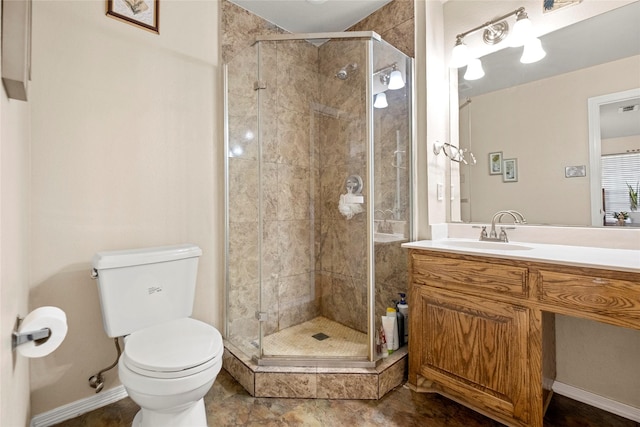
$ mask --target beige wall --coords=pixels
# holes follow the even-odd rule
[[[640,146],[640,135],[633,135],[631,136],[605,139],[601,141],[601,155],[616,154],[628,152],[635,150],[637,151]]]
[[[448,70],[444,62],[445,50],[443,39],[444,30],[443,5],[440,1],[428,1],[418,0],[414,2],[415,12],[415,37],[414,142],[414,192],[413,196],[415,233],[418,239],[428,239],[441,237],[440,232],[447,229],[438,226],[446,222],[448,205],[447,188],[448,167],[443,155],[436,156],[432,149],[434,141],[448,141],[450,133],[449,128],[449,111]],[[440,184],[444,193],[442,199],[438,201],[437,192]]]
[[[24,317],[28,314],[29,221],[30,158],[30,115],[28,103],[7,98],[4,88],[0,88],[0,103],[0,291],[0,424],[8,426],[25,426],[29,419],[29,361],[11,350],[11,334],[15,326],[17,316]]]
[[[31,362],[31,396],[34,415],[94,394],[86,379],[114,361],[115,350],[111,339],[104,333],[95,282],[89,279],[90,261],[95,251],[191,242],[202,247],[194,316],[221,328],[223,235],[221,231],[222,205],[222,149],[216,100],[220,98],[217,41],[218,3],[214,1],[163,1],[160,11],[160,36],[105,16],[104,0],[90,1],[35,1],[33,13],[32,149],[30,308],[48,304],[61,307],[67,313],[69,328],[66,340],[54,354]],[[118,384],[116,370],[107,372],[105,390]]]
[[[496,211],[502,209],[515,209],[525,214],[530,224],[562,224],[587,226],[591,224],[590,196],[590,177],[565,178],[565,166],[589,165],[589,144],[587,102],[589,98],[609,93],[613,93],[637,87],[640,82],[640,56],[635,56],[475,97],[461,115],[461,132],[469,128],[472,136],[471,147],[478,161],[477,165],[467,168],[461,187],[471,186],[471,218],[463,216],[463,221],[488,222]],[[518,165],[518,183],[503,183],[501,175],[489,175],[488,153],[501,150],[504,159],[516,158]],[[471,114],[470,122],[465,121],[465,114]]]

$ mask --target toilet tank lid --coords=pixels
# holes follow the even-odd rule
[[[191,244],[181,244],[177,245],[156,247],[134,249],[111,251],[102,251],[95,254],[92,260],[92,266],[97,270],[155,263],[171,261],[202,256],[202,251],[198,246]]]

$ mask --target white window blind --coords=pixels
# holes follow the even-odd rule
[[[635,190],[640,182],[640,153],[628,153],[624,154],[619,154],[603,156],[601,162],[602,186],[604,190],[604,203],[607,219],[613,220],[613,212],[630,212],[630,207],[629,190],[627,184],[631,185]]]

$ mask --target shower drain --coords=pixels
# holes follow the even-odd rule
[[[319,333],[312,335],[312,337],[319,341],[325,340],[325,339],[329,338],[329,336],[325,334],[320,332],[321,333]]]

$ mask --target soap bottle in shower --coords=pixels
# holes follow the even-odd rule
[[[391,335],[392,337],[387,336],[387,343],[391,339],[392,346],[392,350],[396,350],[400,347],[399,322],[398,313],[395,308],[388,307],[386,312],[387,317],[391,317],[395,318],[395,322],[393,322],[393,326]]]
[[[397,305],[398,312],[404,316],[403,322],[404,336],[404,342],[408,344],[409,333],[408,331],[409,327],[409,307],[406,301],[406,293],[399,293],[400,297],[400,301]]]

